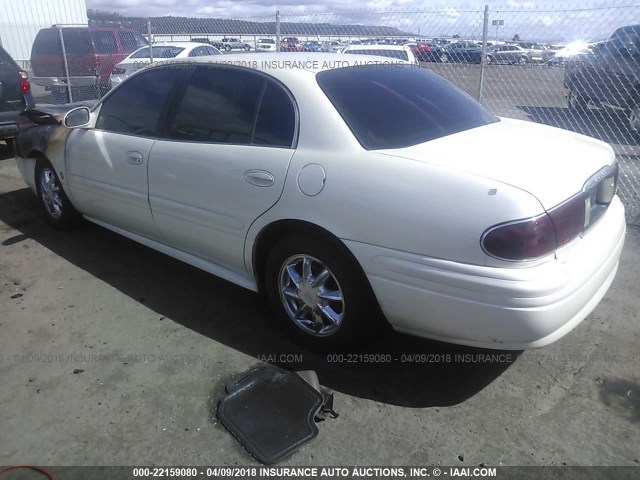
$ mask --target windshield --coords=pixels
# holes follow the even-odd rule
[[[326,70],[316,74],[317,82],[363,147],[368,150],[379,149],[403,148],[498,121],[498,118],[467,94],[442,77],[424,69],[414,67],[371,65]]]
[[[152,48],[153,58],[172,58],[176,57],[176,56],[185,49],[183,47],[167,46],[153,46]],[[129,58],[150,58],[149,51],[149,47],[144,47],[137,51],[132,54]]]

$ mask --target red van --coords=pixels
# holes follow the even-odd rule
[[[118,28],[60,27],[53,26],[39,31],[34,41],[31,52],[32,82],[52,92],[57,103],[65,103],[69,101],[66,75],[63,57],[63,45],[60,38],[62,32],[73,101],[97,99],[110,89],[110,77],[113,67],[131,53],[141,47],[147,45],[145,38],[137,31]]]

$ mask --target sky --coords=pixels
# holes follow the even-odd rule
[[[88,8],[118,13],[129,16],[171,16],[234,18],[254,17],[258,20],[272,20],[276,10],[280,11],[282,21],[301,22],[318,22],[393,26],[423,36],[438,36],[458,34],[465,38],[481,38],[484,5],[489,2],[490,8],[488,38],[510,39],[516,33],[522,40],[543,41],[596,41],[608,38],[615,28],[632,23],[640,23],[640,0],[617,0],[580,2],[557,0],[502,0],[498,5],[484,0],[438,0],[428,3],[423,0],[222,0],[99,0],[86,0]],[[494,27],[490,20],[503,20],[505,25]]]

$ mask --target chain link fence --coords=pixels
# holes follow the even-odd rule
[[[640,24],[640,4],[610,2],[587,7],[536,8],[532,2],[510,3],[510,7],[490,6],[474,9],[452,7],[440,10],[413,9],[357,10],[309,13],[284,11],[249,17],[217,18],[154,17],[127,17],[90,10],[87,24],[60,24],[60,11],[51,22],[55,26],[41,30],[36,36],[21,36],[20,57],[14,57],[29,73],[37,104],[57,103],[98,98],[129,74],[155,60],[176,55],[291,51],[319,51],[346,54],[351,51],[385,54],[392,48],[403,58],[414,59],[421,65],[445,77],[479,100],[498,115],[533,121],[567,129],[606,141],[614,147],[620,166],[619,193],[625,204],[629,223],[640,224]],[[193,42],[213,48],[193,51],[197,46],[188,46],[182,42]],[[125,59],[134,51],[150,44],[155,46],[134,54],[135,58]],[[522,146],[526,149],[528,139],[522,138]]]

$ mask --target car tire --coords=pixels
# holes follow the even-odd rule
[[[228,52],[231,51],[231,47],[230,45],[226,45],[225,47],[224,45],[224,50]]]
[[[447,63],[449,62],[449,58],[447,54],[442,54],[440,57],[440,62],[443,63]]]
[[[364,273],[343,244],[338,241],[305,234],[296,234],[281,239],[272,250],[267,258],[264,277],[266,294],[273,310],[281,324],[300,342],[314,350],[335,351],[372,337],[384,325],[377,301]]]
[[[248,45],[247,45],[244,47],[245,51],[249,52],[251,49],[252,48]]]
[[[42,158],[37,161],[35,171],[35,180],[38,199],[45,213],[46,219],[53,228],[61,230],[69,229],[73,226],[80,216],[79,212],[74,208],[66,194],[61,184],[58,176],[51,164],[48,160]]]
[[[568,107],[571,112],[577,114],[584,114],[588,112],[588,108],[589,100],[579,95],[574,93],[573,91],[569,90],[568,97]]]

